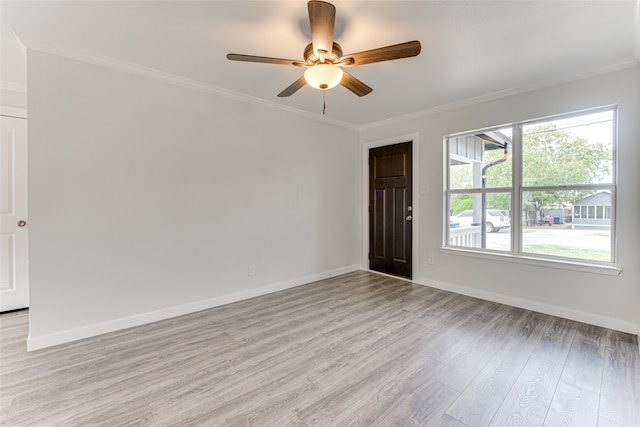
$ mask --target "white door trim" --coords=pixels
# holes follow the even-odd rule
[[[6,177],[11,187],[7,207],[3,204],[2,221],[3,247],[2,251],[3,273],[3,285],[7,286],[1,289],[2,299],[0,306],[0,311],[7,311],[29,307],[28,248],[28,229],[18,223],[28,220],[28,213],[27,196],[28,190],[27,155],[28,145],[26,110],[1,106],[0,111],[2,126],[3,156],[8,155],[3,161],[2,174],[8,173]]]
[[[0,115],[3,116],[27,119],[27,110],[20,108],[4,106],[0,106]]]
[[[419,202],[419,137],[418,132],[404,135],[363,143],[361,156],[362,176],[362,236],[361,263],[364,270],[370,270],[368,257],[369,249],[369,214],[368,210],[369,200],[369,166],[368,161],[370,149],[407,142],[412,142],[412,180],[413,184],[412,195],[413,216],[412,225],[412,278],[420,277],[418,273],[419,259],[419,246],[418,242],[419,230],[419,219],[420,215]]]

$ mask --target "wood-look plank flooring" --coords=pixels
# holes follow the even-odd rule
[[[640,358],[636,336],[459,295],[368,272],[355,272],[304,286],[176,318],[27,354],[28,312],[0,314],[0,426],[326,426],[600,426],[640,427]]]

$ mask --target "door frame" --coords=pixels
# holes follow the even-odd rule
[[[12,107],[0,105],[0,115],[10,117],[18,118],[23,119],[27,119],[27,110],[22,108]]]
[[[19,119],[27,121],[28,119],[26,109],[22,108],[0,105],[0,116]],[[28,305],[24,308],[29,308],[31,299],[30,297],[29,274],[29,252],[28,248],[29,246],[28,227],[23,231],[27,233],[26,242],[26,253],[27,259],[25,260],[27,272],[26,275],[27,297]],[[25,219],[29,222],[28,211],[28,130],[27,132],[27,139],[26,143],[27,147],[27,161],[25,174],[27,174],[26,190],[27,194],[27,210]]]
[[[361,265],[364,270],[370,271],[369,260],[368,256],[369,252],[369,214],[368,210],[369,202],[369,149],[376,148],[408,142],[412,142],[412,204],[413,208],[412,233],[412,281],[415,281],[418,276],[419,256],[419,246],[418,242],[419,230],[419,219],[420,215],[419,204],[420,185],[419,176],[419,142],[418,133],[412,133],[363,143],[361,155],[361,181],[362,185],[361,189],[362,195],[361,207],[362,219],[362,230]],[[410,279],[401,278],[405,280]]]

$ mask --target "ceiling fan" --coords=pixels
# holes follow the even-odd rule
[[[333,40],[336,9],[334,5],[326,2],[313,0],[308,2],[308,10],[312,42],[304,48],[304,61],[230,53],[226,55],[229,60],[272,64],[289,65],[306,68],[304,75],[276,96],[281,97],[287,97],[292,95],[306,84],[321,90],[330,89],[340,84],[358,96],[365,96],[373,89],[342,69],[349,67],[416,56],[421,52],[421,45],[419,41],[411,41],[356,53],[343,55],[342,47]]]

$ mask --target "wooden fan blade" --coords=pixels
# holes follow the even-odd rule
[[[230,53],[226,55],[227,59],[234,61],[239,61],[261,63],[277,64],[282,65],[287,65],[302,66],[305,64],[303,62],[289,59],[274,58],[268,57],[258,56],[239,54]]]
[[[336,11],[335,6],[329,3],[321,1],[308,1],[308,9],[312,42],[314,53],[318,54],[319,51],[324,51],[330,54],[332,52],[335,18]]]
[[[304,76],[302,76],[292,84],[276,96],[281,97],[286,97],[290,96],[296,92],[306,84],[306,80],[305,80]]]
[[[364,83],[348,73],[343,71],[343,77],[340,84],[355,94],[359,96],[364,96],[370,93],[373,89]]]
[[[419,41],[411,41],[398,44],[356,53],[342,56],[341,65],[346,67],[386,61],[416,56],[421,52],[421,45]]]

